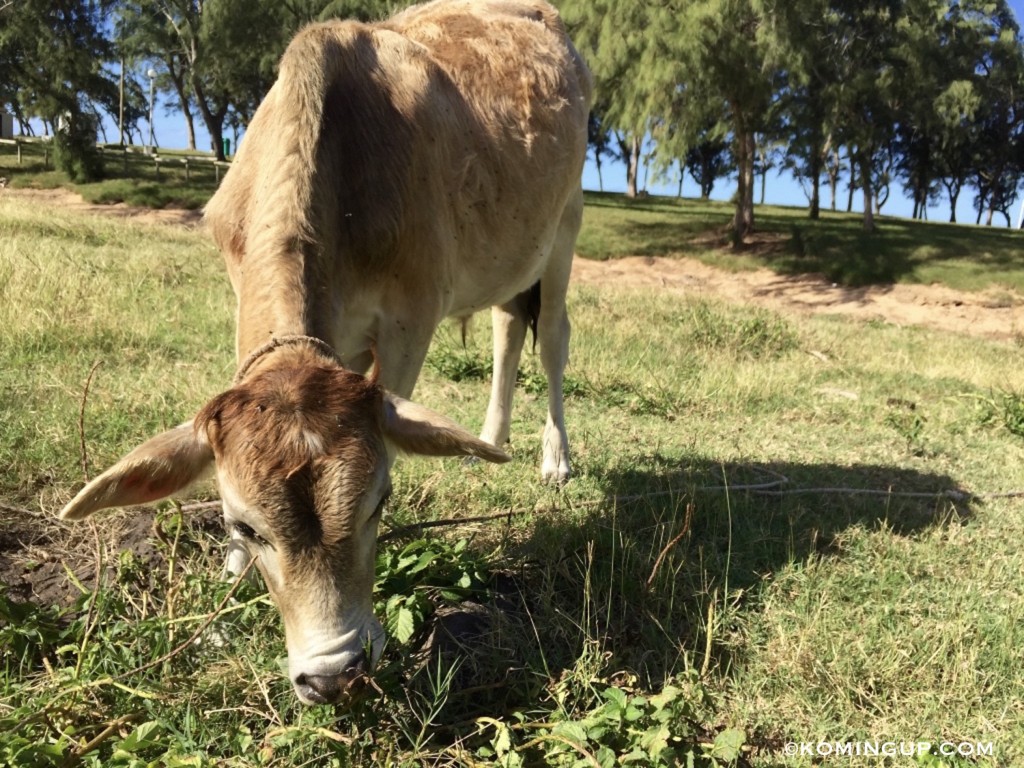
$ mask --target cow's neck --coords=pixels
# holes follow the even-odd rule
[[[246,265],[246,278],[243,282],[238,308],[237,354],[239,363],[259,348],[276,338],[295,336],[319,338],[329,342],[331,309],[323,277],[314,277],[304,266],[306,260],[299,255],[265,260],[262,265],[254,262]]]
[[[240,384],[255,371],[281,364],[280,358],[287,357],[283,364],[292,365],[307,363],[316,357],[322,361],[341,366],[341,362],[331,346],[321,339],[304,335],[285,335],[278,336],[254,350],[241,362],[235,377],[235,385]],[[279,350],[288,354],[282,355]]]

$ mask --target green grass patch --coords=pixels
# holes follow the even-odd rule
[[[42,140],[22,145],[20,163],[14,145],[0,145],[0,173],[15,188],[48,188],[66,187],[79,193],[87,201],[99,204],[125,203],[131,205],[154,208],[173,207],[191,209],[201,208],[217,188],[217,174],[211,161],[190,159],[186,168],[182,151],[159,150],[159,168],[153,157],[138,151],[123,152],[111,145],[103,154],[103,179],[88,183],[72,183],[64,173],[54,169],[52,148]],[[204,157],[209,153],[187,153]],[[228,169],[221,168],[220,177]]]
[[[612,193],[587,193],[583,228],[577,251],[586,258],[605,259],[627,256],[688,256],[722,268],[739,269],[766,266],[783,274],[818,273],[837,283],[853,286],[892,283],[942,283],[953,288],[974,291],[1000,287],[1018,293],[1024,292],[1024,240],[1013,230],[878,217],[875,233],[863,233],[860,215],[822,211],[819,221],[810,220],[805,209],[758,205],[756,212],[757,233],[748,247],[735,252],[730,246],[728,232],[733,210],[730,204],[709,201],[651,197],[633,201]]]
[[[380,547],[375,602],[392,635],[371,694],[347,708],[300,707],[281,668],[285,651],[279,617],[260,587],[244,586],[219,621],[230,628],[228,645],[178,648],[229,595],[220,577],[225,539],[214,513],[171,504],[104,515],[91,524],[58,524],[53,516],[83,482],[156,431],[187,419],[232,380],[234,301],[219,257],[199,232],[38,209],[13,198],[0,198],[0,691],[0,762],[14,766],[545,765],[807,765],[782,749],[787,742],[972,741],[994,744],[995,756],[972,764],[1013,765],[1024,759],[1017,692],[1024,686],[1021,504],[1011,493],[1024,487],[1021,347],[919,329],[830,318],[788,318],[770,312],[613,286],[574,287],[569,296],[573,330],[566,411],[576,475],[561,492],[542,485],[538,475],[547,397],[537,356],[525,349],[506,465],[466,465],[456,460],[404,459],[397,466],[384,528],[503,513],[500,519],[392,536]],[[414,398],[475,430],[482,422],[489,390],[490,330],[480,321],[464,344],[449,325],[440,329]],[[187,503],[213,499],[214,489],[201,485]],[[877,767],[878,758],[852,756],[843,764]]]

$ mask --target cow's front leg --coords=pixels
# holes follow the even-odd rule
[[[501,447],[509,439],[512,403],[520,358],[529,319],[528,301],[522,294],[506,304],[492,308],[493,339],[493,370],[491,395],[483,428],[480,437],[496,447]]]

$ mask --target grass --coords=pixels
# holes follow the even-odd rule
[[[606,259],[626,255],[649,256],[689,256],[723,268],[742,269],[766,266],[782,274],[818,273],[837,283],[853,286],[901,282],[927,284],[939,282],[955,289],[977,291],[998,287],[1018,294],[1024,292],[1024,241],[1012,230],[879,217],[875,234],[863,234],[860,215],[824,211],[818,221],[811,221],[803,209],[760,205],[756,210],[757,235],[746,251],[735,252],[726,248],[733,207],[723,202],[653,198],[630,201],[616,194],[588,193],[578,252],[587,258]]]
[[[508,511],[507,519],[388,539],[378,554],[377,610],[393,635],[375,679],[381,690],[346,711],[297,705],[282,670],[283,638],[277,613],[258,588],[243,587],[223,621],[233,626],[228,646],[176,649],[223,602],[230,587],[219,580],[224,540],[214,513],[190,505],[216,497],[204,486],[185,504],[110,514],[78,527],[57,523],[52,516],[83,481],[79,418],[84,399],[85,465],[94,474],[157,430],[186,419],[229,382],[233,371],[233,299],[218,255],[199,232],[36,209],[13,198],[0,198],[0,583],[0,764],[15,765],[616,765],[808,765],[810,759],[785,755],[786,742],[992,742],[995,754],[976,763],[1009,766],[1024,759],[1019,696],[1023,681],[1020,500],[975,494],[1024,488],[1023,350],[1014,345],[878,323],[802,318],[609,286],[572,289],[573,334],[567,412],[576,476],[561,493],[541,485],[538,472],[545,397],[537,357],[525,353],[509,448],[514,461],[504,467],[412,458],[397,465],[386,527]],[[441,327],[415,397],[472,428],[480,428],[488,393],[489,331],[478,321],[463,347],[457,326]],[[903,765],[905,760],[852,756],[849,766]],[[428,637],[444,637],[447,627],[455,639],[425,652]],[[967,766],[953,757],[919,765]]]
[[[14,145],[0,145],[0,174],[8,179],[12,187],[30,187],[43,188],[68,187],[79,193],[88,202],[102,204],[124,203],[151,208],[173,207],[191,209],[201,208],[217,188],[216,172],[212,162],[190,161],[187,170],[180,151],[160,149],[159,156],[162,160],[158,168],[152,157],[135,151],[123,154],[112,145],[104,155],[105,179],[88,183],[72,183],[63,172],[54,170],[52,154],[42,141],[23,145],[20,164]],[[212,155],[208,153],[195,152],[188,155]]]

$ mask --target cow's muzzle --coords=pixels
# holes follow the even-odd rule
[[[338,675],[319,675],[300,673],[295,677],[293,684],[298,697],[306,704],[334,704],[362,691],[368,681],[369,661],[364,653]]]

